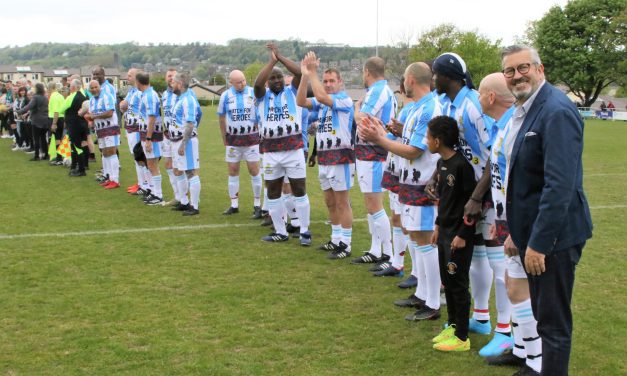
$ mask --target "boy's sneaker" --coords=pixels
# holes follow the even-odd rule
[[[397,269],[394,267],[390,265],[390,266],[382,270],[373,273],[373,276],[382,277],[401,277],[405,274],[402,268],[401,269]]]
[[[377,257],[372,254],[369,252],[364,252],[366,253],[362,256],[358,258],[351,260],[352,265],[353,264],[359,264],[376,263],[380,263],[380,262],[389,260],[389,256],[387,255],[382,255],[381,257]]]
[[[514,343],[513,337],[495,331],[493,339],[479,351],[479,355],[483,357],[491,357],[498,356],[504,353],[505,351],[513,349]]]
[[[329,259],[335,260],[350,257],[351,253],[351,252],[346,244],[340,241],[340,242],[336,249],[331,252],[327,257]]]
[[[406,320],[411,321],[436,320],[440,317],[440,309],[433,309],[425,305],[412,314],[405,317]]]
[[[289,240],[289,236],[280,234],[278,233],[272,233],[268,235],[261,238],[262,241],[271,242],[284,242]]]
[[[383,261],[379,263],[370,268],[369,269],[370,272],[377,272],[386,269],[391,266],[391,262],[387,261]]]
[[[416,287],[418,282],[416,277],[414,275],[410,275],[408,278],[400,282],[397,286],[400,288],[405,289],[409,288]]]
[[[418,309],[424,307],[425,303],[425,301],[419,298],[414,294],[412,294],[406,299],[402,299],[394,301],[394,305],[401,307],[405,307],[416,308]]]
[[[447,352],[461,352],[470,350],[470,342],[469,337],[464,341],[453,335],[453,337],[438,343],[434,344],[433,347],[436,350]]]
[[[337,249],[337,246],[330,240],[326,243],[324,243],[317,248],[318,250],[325,251],[333,251]]]
[[[433,338],[432,341],[434,343],[438,343],[449,339],[453,337],[455,337],[455,325],[447,325],[446,328],[441,331],[440,334]]]
[[[300,245],[303,246],[310,246],[312,242],[312,237],[310,232],[308,231],[304,233],[300,233]]]
[[[469,319],[469,332],[471,332],[484,335],[489,335],[491,332],[491,324],[489,320],[485,323],[482,323],[473,318]]]

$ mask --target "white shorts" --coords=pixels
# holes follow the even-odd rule
[[[276,180],[285,177],[293,179],[299,179],[306,178],[306,163],[302,149],[297,150],[277,152],[270,152],[264,153],[264,159],[263,163],[264,173],[264,180],[269,181]]]
[[[391,191],[388,191],[389,195],[389,200],[390,208],[393,213],[397,215],[401,215],[402,213],[402,205],[399,201],[399,197],[398,194]]]
[[[120,142],[120,138],[119,134],[114,136],[107,136],[102,138],[98,138],[98,145],[100,149],[119,146]]]
[[[183,141],[182,140],[176,141],[171,141],[171,146],[173,162],[173,168],[174,168],[180,171],[187,171],[199,169],[199,162],[198,141],[198,137],[193,137],[187,141],[185,148],[185,152],[183,156],[179,155],[178,151]]]
[[[506,257],[506,271],[509,278],[520,279],[527,279],[527,275],[522,262],[520,256]]]
[[[476,228],[476,234],[482,234],[484,240],[493,240],[490,234],[490,230],[491,226],[495,224],[496,212],[494,208],[483,208],[481,218],[478,222]]]
[[[356,160],[356,170],[359,186],[362,193],[379,193],[385,191],[382,187],[382,181],[385,162],[375,161],[368,161]]]
[[[259,145],[254,145],[250,146],[245,146],[240,147],[236,146],[226,146],[225,155],[225,161],[231,163],[238,163],[243,160],[250,162],[256,162],[260,161]]]
[[[318,175],[322,191],[330,189],[334,191],[347,191],[354,185],[355,167],[355,163],[348,163],[350,164],[327,165],[319,165],[318,168]]]
[[[139,132],[135,132],[129,133],[127,131],[126,135],[127,141],[131,155],[133,155],[133,149],[137,143],[141,141]]]
[[[172,158],[173,153],[172,148],[172,143],[169,139],[164,137],[163,141],[161,143],[161,149],[162,157],[168,158]]]
[[[437,206],[414,206],[402,204],[401,222],[403,227],[408,231],[433,231],[435,227],[435,220],[437,216]]]
[[[146,142],[148,141],[141,141],[143,150],[144,150],[145,155],[146,159],[151,159],[160,158],[162,155],[161,149],[162,147],[161,142],[156,141],[152,141],[152,150],[150,153],[146,151]]]

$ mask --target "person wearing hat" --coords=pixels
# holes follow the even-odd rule
[[[494,223],[495,213],[491,199],[487,197],[471,197],[471,201],[482,206],[477,226],[477,232],[470,273],[474,307],[469,329],[473,332],[486,335],[491,334],[491,327],[489,311],[489,299],[493,275],[496,281],[495,286],[496,306],[498,314],[494,337],[486,347],[486,351],[479,352],[483,355],[497,356],[514,345],[510,326],[511,307],[505,285],[505,274],[506,260],[503,248],[490,234],[490,226]],[[479,100],[479,93],[475,90],[464,60],[456,53],[444,53],[434,60],[435,85],[439,94],[444,94],[444,113],[457,121],[459,132],[459,150],[474,169],[476,181],[480,179],[487,162],[492,141],[494,120],[483,114]]]

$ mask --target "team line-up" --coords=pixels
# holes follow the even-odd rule
[[[318,163],[318,176],[331,224],[331,237],[318,247],[333,261],[351,257],[353,215],[348,194],[356,179],[364,198],[371,241],[369,250],[350,263],[374,265],[369,270],[378,276],[404,276],[404,252],[410,251],[412,271],[398,286],[416,290],[393,304],[415,310],[405,318],[411,321],[438,320],[441,304],[446,304],[448,317],[441,333],[433,339],[433,348],[440,351],[469,351],[469,332],[494,336],[479,352],[489,364],[518,366],[516,375],[567,374],[571,343],[572,317],[570,306],[575,268],[592,227],[587,201],[583,192],[581,160],[583,124],[573,103],[544,79],[544,68],[535,49],[525,46],[512,46],[502,50],[502,71],[485,76],[476,91],[462,57],[448,52],[429,62],[414,62],[406,68],[401,86],[401,105],[385,79],[385,61],[377,57],[368,58],[363,66],[364,98],[350,98],[343,89],[342,73],[332,68],[319,73],[319,58],[309,51],[299,64],[282,55],[274,44],[268,44],[269,59],[250,88],[241,70],[229,72],[230,87],[221,96],[217,110],[228,169],[229,208],[222,213],[229,216],[239,212],[239,163],[246,160],[253,192],[253,218],[262,219],[274,230],[261,240],[268,242],[286,242],[293,234],[302,246],[311,246],[310,204],[306,189],[306,166]],[[72,146],[72,176],[84,176],[89,154],[89,128],[94,129],[102,156],[101,185],[106,189],[120,188],[118,149],[123,124],[128,147],[134,157],[137,182],[126,189],[149,205],[165,205],[159,163],[162,158],[175,196],[168,204],[186,216],[198,215],[200,193],[198,127],[203,113],[190,87],[190,75],[172,70],[166,72],[167,89],[160,95],[151,87],[149,74],[133,69],[128,70],[129,94],[118,104],[124,121],[117,119],[115,89],[104,77],[104,69],[96,68],[86,94],[79,79],[70,77],[69,91],[64,98],[52,84],[49,97],[38,83],[33,98],[13,107],[15,119],[32,122],[34,147],[45,150],[47,129],[62,139],[64,121]],[[497,316],[493,329],[489,311],[490,290],[494,282]],[[385,191],[389,196],[390,216],[383,205]],[[315,133],[315,142],[307,146],[308,134]],[[290,72],[289,78],[276,65],[280,63]],[[19,88],[17,100],[28,95]],[[46,103],[46,117],[39,114]],[[439,295],[443,285],[445,301]]]

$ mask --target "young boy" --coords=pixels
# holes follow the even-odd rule
[[[473,239],[475,231],[474,221],[466,221],[463,216],[465,204],[469,199],[476,185],[473,169],[464,157],[453,149],[458,141],[459,133],[456,121],[452,117],[440,116],[432,119],[428,125],[427,144],[431,153],[439,153],[441,157],[437,166],[439,203],[435,229],[431,241],[438,245],[441,280],[444,284],[448,315],[448,324],[444,330],[433,339],[433,348],[442,351],[469,351],[471,342],[468,337],[468,329],[470,302],[469,283],[469,271],[473,250]]]

